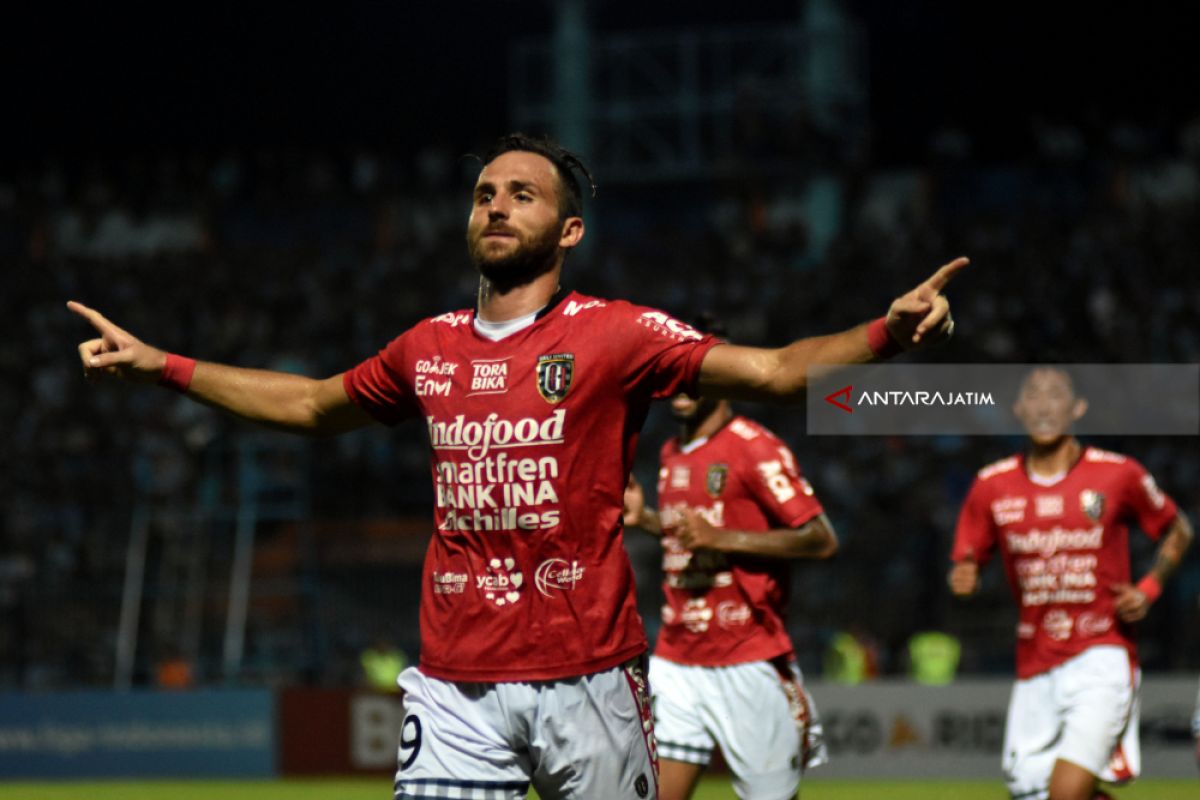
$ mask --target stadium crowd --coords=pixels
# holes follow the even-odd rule
[[[0,688],[110,684],[132,510],[146,504],[186,510],[234,504],[241,488],[223,456],[251,429],[164,392],[86,391],[74,358],[81,325],[62,305],[68,297],[86,301],[162,348],[210,360],[328,375],[350,367],[421,317],[473,305],[476,278],[463,256],[467,198],[478,164],[447,147],[433,145],[412,155],[366,150],[324,153],[278,149],[207,157],[172,154],[26,165],[0,183],[0,258],[9,277],[0,302],[13,333],[0,341],[0,495]],[[799,160],[796,175],[770,176],[746,168],[738,179],[653,186],[601,186],[589,212],[590,243],[565,266],[573,289],[658,306],[685,318],[704,308],[725,317],[736,342],[769,343],[848,326],[880,314],[894,293],[953,255],[968,253],[975,264],[951,290],[960,327],[953,342],[924,358],[945,362],[1200,362],[1200,271],[1200,124],[1199,120],[1177,129],[1124,126],[1089,132],[1063,124],[1032,123],[1028,157],[991,165],[974,156],[968,134],[949,128],[934,138],[924,166],[885,170],[854,154],[820,164]],[[962,671],[1008,673],[1014,620],[998,570],[970,606],[952,601],[944,579],[955,516],[976,468],[1019,447],[1019,440],[805,436],[802,408],[753,408],[752,414],[790,443],[838,529],[842,550],[832,562],[798,566],[789,625],[805,673],[820,676],[824,650],[837,631],[856,629],[876,643],[882,674],[905,672],[906,643],[918,631],[944,629],[962,640]],[[373,430],[303,444],[309,456],[301,482],[310,514],[321,521],[425,516],[432,496],[419,432]],[[416,578],[416,566],[395,579],[353,580],[379,571],[366,561],[328,580],[326,600],[354,585],[374,617],[322,612],[329,647],[289,659],[285,648],[246,680],[342,682],[382,625],[406,648],[416,641],[416,609],[397,585]],[[1143,627],[1141,651],[1147,670],[1200,669],[1200,549],[1195,547]],[[1200,455],[1190,438],[1096,441],[1137,456],[1194,520],[1200,515]],[[642,612],[652,630],[658,617],[658,542],[631,532],[626,539],[638,569]],[[636,473],[652,487],[657,448],[674,427],[662,409],[644,429]],[[221,617],[208,625],[195,673],[200,682],[217,678]],[[139,680],[149,680],[153,655],[179,647],[148,635],[140,652]],[[269,623],[251,619],[249,653],[270,637]]]

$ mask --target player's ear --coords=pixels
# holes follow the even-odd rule
[[[1088,403],[1086,399],[1082,398],[1078,398],[1073,405],[1072,410],[1072,421],[1077,421],[1084,416],[1088,408]]]
[[[559,246],[566,249],[574,248],[582,239],[585,232],[585,226],[582,218],[577,216],[566,217],[562,224]]]

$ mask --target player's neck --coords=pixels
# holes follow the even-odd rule
[[[1052,476],[1066,473],[1078,460],[1082,451],[1082,445],[1072,436],[1065,436],[1053,443],[1041,444],[1031,442],[1026,459],[1026,468],[1031,475]]]
[[[713,411],[700,420],[693,426],[690,421],[683,421],[678,442],[682,445],[687,445],[695,441],[708,438],[717,433],[733,416],[732,409],[728,402],[722,401],[717,404]]]
[[[559,280],[561,273],[561,263],[548,271],[541,274],[527,282],[511,286],[501,286],[481,276],[479,285],[477,314],[480,319],[491,322],[503,322],[531,314],[545,307],[551,300],[559,288]]]

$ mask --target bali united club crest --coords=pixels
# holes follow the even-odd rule
[[[572,381],[574,369],[574,356],[571,352],[539,356],[536,368],[537,388],[540,395],[549,403],[556,404],[563,400],[569,391]]]
[[[1093,490],[1087,489],[1080,492],[1080,505],[1081,509],[1088,517],[1094,521],[1098,521],[1103,514],[1105,498],[1103,494]]]
[[[715,499],[719,497],[726,486],[728,473],[728,465],[724,464],[712,464],[707,468],[705,487],[708,494]]]

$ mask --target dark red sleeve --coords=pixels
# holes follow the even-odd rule
[[[613,347],[623,360],[625,381],[627,388],[644,391],[652,398],[665,398],[681,393],[695,395],[701,365],[706,354],[719,340],[702,333],[660,311],[624,303],[614,303],[615,315],[611,337]]]
[[[809,482],[802,476],[792,451],[780,440],[765,433],[744,444],[743,478],[748,489],[773,523],[783,527],[794,528],[801,526],[824,511]]]
[[[410,329],[387,345],[383,350],[343,374],[343,386],[350,399],[382,423],[392,425],[419,414],[419,409],[415,402],[412,387],[403,377],[406,373],[404,356],[407,344],[414,332]]]
[[[1132,514],[1138,525],[1150,538],[1157,540],[1178,514],[1177,504],[1158,487],[1153,477],[1139,462],[1130,458],[1125,465],[1129,471],[1125,493]]]
[[[983,482],[976,478],[960,510],[951,557],[956,562],[972,557],[982,565],[989,559],[996,544],[996,533]]]

